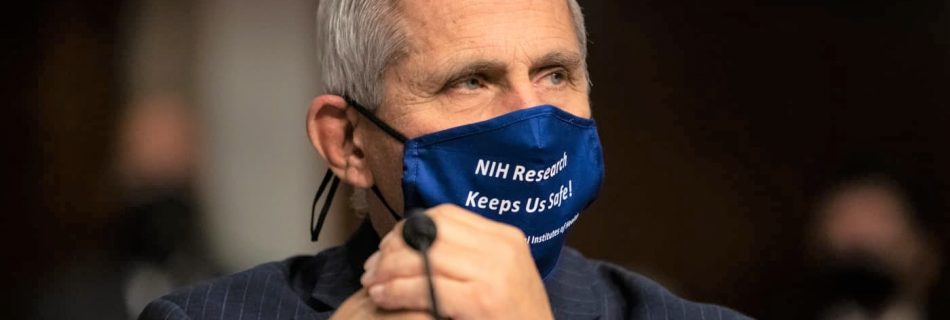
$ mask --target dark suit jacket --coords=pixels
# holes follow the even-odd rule
[[[361,288],[359,281],[364,260],[378,247],[379,238],[368,222],[364,224],[345,245],[324,251],[315,256],[296,257],[280,262],[267,263],[233,275],[178,290],[151,303],[140,316],[140,320],[194,319],[242,319],[246,320],[281,319],[327,319],[348,297]],[[564,248],[554,270],[544,281],[556,319],[711,319],[748,319],[737,312],[720,306],[691,302],[676,296],[655,282],[611,264],[589,260],[571,248]]]

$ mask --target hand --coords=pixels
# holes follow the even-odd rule
[[[553,319],[547,295],[524,235],[518,228],[492,221],[454,205],[441,205],[425,211],[437,226],[437,238],[428,252],[441,316],[456,319]],[[399,222],[382,240],[379,249],[364,264],[365,272],[361,282],[368,290],[371,301],[383,309],[424,311],[429,309],[428,284],[426,280],[421,255],[406,245],[402,238],[403,222]]]
[[[348,298],[334,313],[331,318],[336,320],[355,319],[368,319],[375,320],[392,319],[409,320],[413,319],[424,320],[430,320],[431,317],[429,313],[418,311],[390,311],[379,308],[373,303],[368,294],[366,289],[361,289]]]

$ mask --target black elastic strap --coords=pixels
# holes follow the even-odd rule
[[[401,220],[402,219],[388,203],[381,193],[376,185],[374,184],[371,188],[371,189],[379,200],[380,200],[392,216],[397,222]]]
[[[340,181],[340,179],[334,175],[330,169],[328,169],[314,197],[312,205],[310,227],[311,225],[311,241],[316,242],[321,231],[331,204]],[[315,227],[314,226],[314,215],[316,206],[328,183],[330,183],[329,191],[322,207],[319,218]]]
[[[380,119],[372,112],[348,96],[344,95],[343,97],[347,104],[353,107],[364,116],[389,135],[404,144],[408,140],[406,136],[401,133],[390,126]]]
[[[340,179],[334,175],[330,169],[328,169],[314,197],[312,205],[310,226],[311,236],[311,241],[317,241],[334,196],[340,181]],[[353,107],[364,116],[389,135],[403,144],[408,140],[404,135],[388,125],[380,119],[372,112],[364,107],[348,96],[344,95],[343,97],[347,104]],[[402,219],[387,202],[375,184],[370,188],[397,222]],[[329,182],[329,190],[321,210],[315,227],[314,222],[315,210],[320,198],[326,189]]]
[[[334,175],[330,169],[328,169],[314,197],[312,205],[310,225],[311,241],[316,242],[318,239],[339,183],[340,179]],[[376,196],[383,204],[397,223],[402,219],[388,203],[383,196],[376,185],[372,185],[371,189]],[[318,202],[329,183],[329,189],[326,199],[321,209],[319,217],[315,227],[314,224],[315,210]]]
[[[430,312],[432,319],[437,320],[443,319],[440,314],[441,314],[438,300],[436,295],[430,263],[429,256],[426,251],[420,251],[423,260],[425,276],[428,286],[428,290],[430,301],[430,305],[431,307]]]

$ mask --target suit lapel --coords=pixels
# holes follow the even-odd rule
[[[326,262],[320,266],[316,266],[313,271],[316,279],[311,294],[311,298],[332,310],[336,310],[343,302],[362,287],[359,280],[363,272],[363,265],[365,261],[372,253],[376,251],[380,240],[368,219],[366,219],[350,239],[341,247],[336,250],[328,251]]]
[[[591,265],[578,253],[572,249],[564,247],[557,265],[552,273],[544,281],[555,319],[596,319],[601,317],[602,307],[594,288],[598,280]]]

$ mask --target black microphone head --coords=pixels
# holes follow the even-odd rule
[[[409,246],[418,251],[426,251],[435,240],[437,232],[434,222],[420,209],[412,209],[407,215],[406,221],[403,226],[403,236],[404,240]]]

